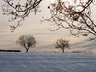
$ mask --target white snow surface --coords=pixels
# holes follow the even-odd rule
[[[35,53],[37,52],[31,53],[15,53],[1,52],[0,55],[0,72],[96,72],[96,54],[83,54],[77,53],[79,54],[75,53],[46,53],[48,52],[44,53]]]

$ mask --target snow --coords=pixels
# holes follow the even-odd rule
[[[1,52],[0,55],[0,72],[96,72],[96,54],[85,54],[69,53],[46,53],[48,52],[42,53],[35,53],[37,52],[31,53],[7,53]]]

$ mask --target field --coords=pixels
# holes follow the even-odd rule
[[[48,52],[42,53],[35,53],[37,52],[33,53],[5,53],[1,52],[0,55],[0,72],[96,72],[96,54],[85,54],[69,53],[46,53]]]

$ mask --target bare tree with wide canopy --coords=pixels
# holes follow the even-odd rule
[[[65,48],[69,48],[69,41],[65,39],[58,39],[55,44],[55,48],[58,48],[62,50],[62,54],[63,52],[64,54]]]
[[[75,36],[81,36],[79,35],[88,36],[90,34],[94,35],[96,38],[96,25],[92,19],[91,17],[92,11],[92,6],[95,6],[95,0],[54,0],[50,5],[49,7],[48,5],[48,9],[50,10],[51,17],[47,19],[45,17],[45,21],[46,20],[50,23],[55,24],[58,28],[54,30],[57,30],[61,28],[68,29],[69,29],[71,34]]]
[[[26,49],[26,52],[28,52],[30,47],[35,47],[36,43],[36,42],[35,38],[31,35],[23,35],[21,36],[20,36],[16,42],[18,44]]]

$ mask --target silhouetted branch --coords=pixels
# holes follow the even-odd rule
[[[19,19],[18,24],[15,26],[10,26],[12,31],[13,32],[17,27],[21,25],[20,23],[27,17],[29,17],[27,16],[31,13],[29,12],[34,12],[36,14],[38,10],[39,5],[42,0],[4,0],[5,3],[2,5],[2,10],[4,15],[8,15],[12,16],[11,20],[8,21],[13,21],[17,19]]]
[[[51,17],[49,19],[45,19],[45,21],[49,21],[47,22],[54,24],[58,26],[58,29],[55,30],[57,30],[61,28],[62,26],[62,28],[67,29],[69,29],[71,34],[77,36],[81,35],[86,36],[90,35],[88,34],[94,34],[92,35],[96,36],[96,32],[95,28],[96,30],[96,25],[91,18],[91,16],[90,18],[92,12],[91,11],[91,6],[94,2],[94,0],[78,0],[78,3],[76,4],[76,0],[75,1],[75,2],[72,3],[74,4],[70,4],[70,0],[68,3],[66,0],[66,2],[63,0],[64,1],[60,0],[56,0],[56,2],[50,4],[50,6],[48,6],[48,8],[50,11]],[[59,27],[60,25],[61,27]]]

